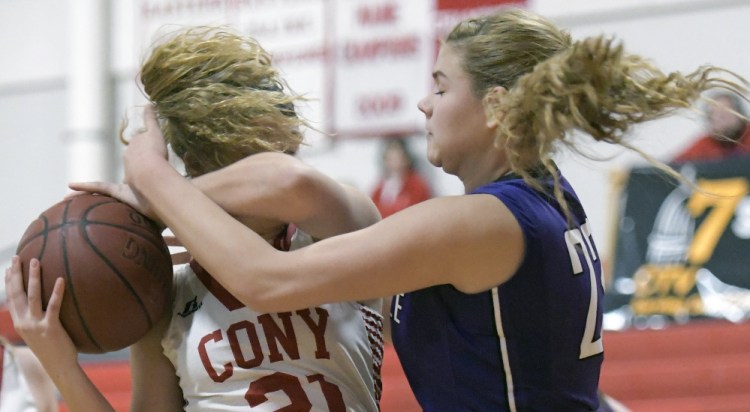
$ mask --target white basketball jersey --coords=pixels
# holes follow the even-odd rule
[[[269,412],[282,410],[301,411],[378,411],[381,386],[380,377],[383,349],[382,318],[380,301],[365,304],[354,302],[328,304],[298,311],[278,313],[260,313],[247,309],[197,264],[175,267],[175,297],[172,320],[162,341],[164,352],[175,367],[186,404],[185,411],[205,411],[209,410]],[[291,250],[311,243],[310,237],[297,230],[291,241]]]
[[[34,412],[38,410],[32,395],[27,381],[20,370],[12,354],[4,347],[0,345],[0,365],[2,365],[0,388],[0,412]]]

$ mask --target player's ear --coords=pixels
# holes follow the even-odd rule
[[[507,92],[507,89],[501,86],[495,86],[488,90],[483,99],[483,105],[485,110],[485,114],[487,119],[486,124],[487,127],[493,129],[497,127],[502,120],[504,114],[499,109],[500,103]]]

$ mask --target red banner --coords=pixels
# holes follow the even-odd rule
[[[501,5],[517,5],[521,6],[527,3],[525,0],[437,0],[437,10],[460,10],[480,8],[493,7]]]
[[[293,89],[312,98],[300,112],[323,130],[342,136],[373,136],[418,133],[423,129],[424,116],[416,109],[417,102],[431,89],[430,73],[435,57],[435,39],[441,38],[460,20],[510,6],[525,6],[526,0],[273,0],[140,0],[136,2],[139,56],[155,39],[184,25],[229,25],[258,39],[271,53]]]

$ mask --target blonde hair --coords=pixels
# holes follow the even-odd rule
[[[499,124],[495,144],[506,151],[511,169],[534,187],[541,190],[541,184],[531,175],[541,165],[555,177],[555,197],[565,207],[552,156],[557,145],[562,144],[581,154],[567,133],[575,130],[585,132],[595,140],[623,146],[640,154],[650,162],[675,177],[680,177],[676,171],[627,142],[625,138],[632,124],[656,119],[693,106],[703,92],[713,89],[724,89],[738,95],[747,93],[745,80],[730,71],[712,66],[703,66],[686,75],[676,72],[666,74],[642,57],[626,53],[621,43],[602,36],[573,41],[568,33],[539,16],[524,10],[509,9],[497,14],[467,20],[460,23],[450,32],[445,41],[462,59],[463,68],[471,79],[474,92],[483,102],[488,118],[495,118]],[[502,98],[495,98],[489,91],[498,85],[508,90]],[[724,79],[720,75],[729,76],[730,80]]]
[[[178,32],[154,47],[142,66],[140,77],[145,92],[154,105],[162,123],[162,133],[174,151],[183,161],[188,176],[197,176],[223,167],[255,153],[269,151],[295,153],[302,141],[300,127],[308,124],[295,113],[294,103],[303,97],[285,92],[290,89],[273,66],[271,55],[253,38],[237,34],[225,28],[193,27]]]

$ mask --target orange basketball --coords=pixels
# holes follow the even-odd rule
[[[123,349],[139,340],[155,325],[169,305],[172,283],[172,267],[169,250],[158,227],[150,220],[125,203],[105,195],[81,194],[64,200],[50,207],[31,223],[18,244],[17,251],[23,266],[24,287],[28,288],[28,265],[31,258],[38,258],[41,264],[41,290],[45,309],[57,277],[63,277],[67,283],[60,313],[61,321],[80,353],[101,353]]]

